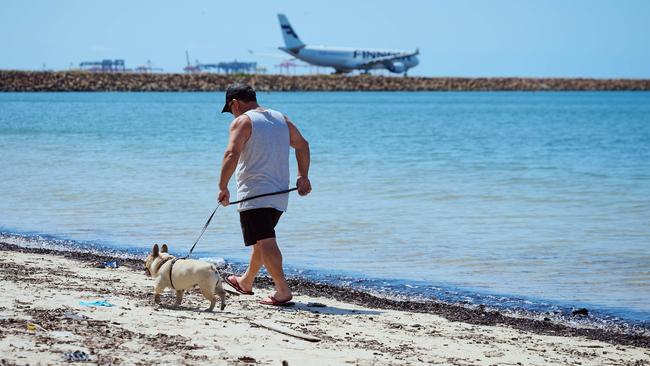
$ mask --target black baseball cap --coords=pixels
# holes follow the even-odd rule
[[[226,99],[225,104],[221,113],[230,112],[230,102],[235,99],[248,102],[251,101],[256,101],[256,93],[254,89],[250,86],[242,83],[234,83],[229,85],[226,91]]]

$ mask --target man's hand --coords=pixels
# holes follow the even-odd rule
[[[225,189],[221,189],[218,195],[218,197],[217,202],[224,206],[228,206],[230,202],[229,200],[230,198],[230,194],[228,189],[227,188]]]
[[[306,177],[298,177],[296,184],[296,186],[298,190],[299,195],[304,196],[310,193],[312,189],[311,184],[308,178]]]

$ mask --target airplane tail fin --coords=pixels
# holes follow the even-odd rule
[[[281,29],[285,44],[286,48],[287,49],[294,52],[301,48],[305,46],[305,45],[299,38],[295,31],[294,31],[287,18],[284,14],[278,14],[278,18],[280,23]]]

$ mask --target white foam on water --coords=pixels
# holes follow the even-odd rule
[[[212,263],[214,263],[217,267],[221,268],[226,266],[226,261],[224,258],[218,257],[200,257],[199,260],[206,261]]]
[[[84,243],[78,242],[71,240],[52,238],[39,235],[29,235],[0,232],[0,240],[10,244],[26,248],[44,249],[68,252],[77,252],[88,253],[98,255],[108,255],[114,257],[125,259],[142,259],[145,255],[140,255],[103,246],[88,242]]]

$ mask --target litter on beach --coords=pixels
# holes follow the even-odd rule
[[[75,351],[73,352],[68,352],[63,355],[63,359],[66,361],[73,362],[86,362],[91,360],[87,353],[86,353],[82,351]]]
[[[112,307],[113,305],[107,301],[105,300],[96,300],[94,301],[80,301],[79,304],[83,306],[90,307]]]
[[[96,264],[96,268],[119,268],[119,262],[115,261],[103,261],[105,262],[98,263]]]

